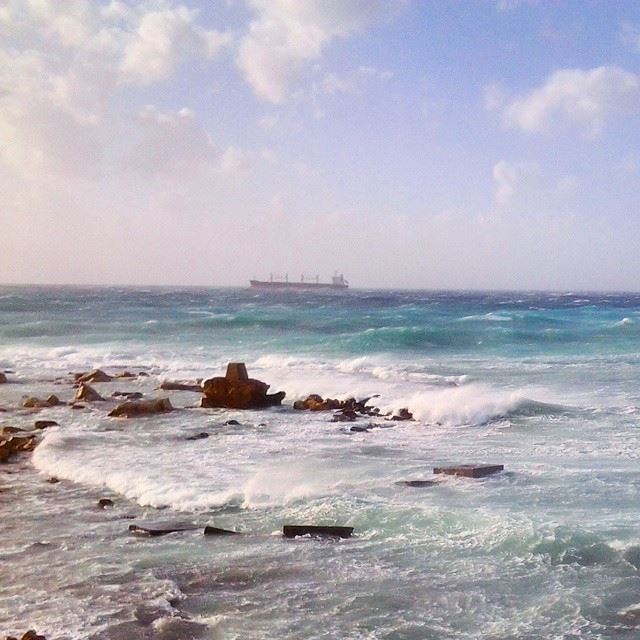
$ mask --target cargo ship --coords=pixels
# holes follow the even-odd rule
[[[281,277],[270,273],[270,279],[262,281],[260,280],[250,280],[250,285],[255,288],[276,289],[319,289],[344,290],[349,288],[349,283],[344,278],[342,274],[337,274],[332,277],[331,282],[320,282],[319,275],[311,278],[302,275],[299,281],[290,281],[287,273]]]

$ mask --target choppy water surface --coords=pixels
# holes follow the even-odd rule
[[[228,360],[245,360],[251,374],[288,393],[282,408],[250,412],[195,409],[197,393],[169,392],[173,404],[184,409],[161,417],[122,421],[108,418],[103,403],[78,412],[62,406],[37,414],[58,421],[32,456],[0,467],[0,510],[4,543],[0,548],[0,635],[36,628],[51,639],[102,638],[346,638],[405,639],[638,638],[640,634],[640,478],[638,424],[640,401],[640,299],[639,295],[350,291],[344,294],[266,293],[235,289],[1,288],[0,293],[0,365],[16,383],[0,386],[0,425],[30,426],[35,416],[18,409],[22,395],[73,397],[71,385],[53,383],[60,375],[90,369],[146,371],[150,377],[94,385],[106,397],[116,390],[138,390],[154,397],[159,381],[221,375]],[[312,392],[338,397],[379,395],[375,403],[385,411],[408,407],[417,419],[358,434],[324,414],[293,412],[291,402]],[[126,533],[131,521],[211,524],[247,532],[242,538],[204,538],[200,530],[143,540]],[[442,478],[432,487],[412,488],[396,484],[399,480],[432,478],[433,466],[459,462],[503,463],[507,472],[484,480]],[[337,542],[304,539],[286,541],[276,534],[285,523],[345,524],[356,528],[355,538]],[[94,506],[100,496],[114,499],[115,508],[103,511]],[[185,438],[205,430],[210,438],[192,441]]]

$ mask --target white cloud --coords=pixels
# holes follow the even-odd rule
[[[335,38],[348,36],[363,30],[375,22],[390,17],[406,4],[406,0],[248,0],[257,15],[250,25],[249,31],[241,42],[237,62],[247,81],[261,99],[274,103],[283,102],[291,85],[299,78],[305,64],[320,57],[323,49]]]
[[[557,71],[549,77],[545,84],[526,95],[513,100],[504,110],[505,123],[509,126],[517,127],[526,132],[544,132],[566,123],[577,125],[589,136],[595,136],[600,133],[606,121],[611,118],[640,114],[640,78],[635,74],[614,66],[602,66],[591,70],[567,69]]]
[[[196,24],[198,10],[190,10],[183,6],[145,12],[140,16],[137,28],[124,49],[120,66],[124,81],[139,84],[149,84],[168,77],[178,65],[190,59],[211,59],[225,46],[231,43],[231,34],[211,30],[207,30]]]
[[[0,161],[25,174],[46,171],[54,173],[79,174],[97,170],[102,154],[100,147],[115,135],[111,101],[123,85],[146,85],[168,78],[180,64],[192,59],[209,60],[231,41],[228,34],[206,29],[197,23],[198,12],[164,0],[128,4],[115,0],[108,4],[78,0],[57,1],[53,0],[9,0],[0,13],[0,136],[3,142],[0,151]]]

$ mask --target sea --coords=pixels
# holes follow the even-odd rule
[[[198,288],[1,286],[0,291],[0,371],[8,371],[9,384],[0,385],[0,426],[32,427],[36,418],[60,423],[43,431],[37,449],[0,466],[0,637],[34,629],[49,640],[325,639],[430,640],[640,639],[640,293],[349,290],[344,292],[264,291],[247,288]],[[224,374],[228,362],[245,362],[250,375],[287,394],[281,407],[248,411],[198,408],[200,393],[157,389],[162,381],[192,381]],[[116,391],[139,391],[146,397],[170,397],[175,412],[126,420],[107,417],[116,400],[90,403],[78,411],[64,405],[36,411],[20,408],[24,396],[73,398],[72,374],[98,368],[114,375],[128,370],[137,376],[93,385],[107,399]],[[367,398],[381,413],[352,423],[332,422],[332,412],[294,411],[292,403],[313,393],[340,399]],[[281,536],[286,524],[350,526],[355,530],[351,539]],[[433,474],[434,467],[463,464],[504,464],[504,472],[478,479]],[[195,528],[149,539],[128,532],[130,525],[191,525]],[[238,536],[203,536],[205,524],[238,531]],[[411,422],[388,419],[402,407],[414,414]],[[427,486],[407,486],[408,480],[433,480]],[[98,499],[112,499],[113,507],[98,508]]]

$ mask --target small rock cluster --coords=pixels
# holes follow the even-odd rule
[[[331,421],[338,422],[353,422],[359,417],[363,416],[372,417],[381,417],[381,412],[379,408],[367,404],[371,398],[366,398],[362,400],[358,400],[354,398],[349,398],[345,400],[339,400],[331,398],[323,399],[319,394],[311,394],[305,399],[294,402],[293,408],[297,410],[322,411],[335,411]],[[413,415],[407,408],[402,408],[395,414],[385,414],[386,419],[397,421],[413,419]]]

